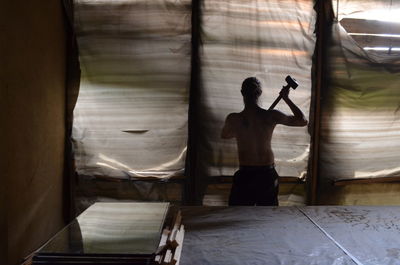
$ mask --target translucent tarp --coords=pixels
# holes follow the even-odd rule
[[[333,24],[332,33],[332,42],[329,48],[328,58],[329,66],[328,76],[329,80],[328,85],[323,91],[324,95],[322,105],[320,163],[321,177],[335,180],[346,179],[385,177],[399,175],[400,171],[400,116],[399,112],[400,106],[400,67],[400,29],[400,3],[393,1],[364,1],[352,0],[350,1],[333,1],[333,7],[338,21]]]
[[[200,123],[202,131],[200,149],[200,163],[206,174],[214,176],[223,175],[232,175],[238,167],[236,144],[234,140],[220,140],[220,134],[225,118],[230,112],[240,112],[243,108],[243,101],[240,91],[243,80],[250,76],[256,76],[263,84],[263,93],[259,101],[262,107],[268,108],[278,95],[281,88],[286,84],[285,77],[290,75],[298,81],[300,85],[296,90],[291,92],[290,96],[308,118],[310,109],[312,56],[315,46],[315,38],[314,31],[316,15],[313,9],[313,1],[304,0],[300,1],[284,0],[263,1],[251,0],[247,1],[239,0],[205,0],[202,12],[202,38],[201,57],[202,81]],[[306,175],[309,154],[310,138],[306,127],[286,127],[279,124],[275,130],[272,141],[272,146],[275,156],[278,173],[282,176],[290,176],[301,177]],[[276,108],[290,115],[290,109],[282,102]]]
[[[109,1],[75,0],[75,21],[82,71],[82,77],[79,98],[75,109],[73,137],[77,172],[81,175],[96,175],[121,178],[144,176],[163,177],[182,175],[185,161],[187,132],[188,86],[190,75],[190,25],[191,1]],[[316,17],[311,0],[297,1],[215,1],[207,0],[202,3],[201,81],[199,122],[201,130],[199,154],[200,160],[199,169],[207,175],[232,175],[237,166],[237,153],[234,141],[221,140],[219,136],[225,117],[229,112],[240,111],[243,105],[240,90],[241,81],[248,76],[257,76],[263,83],[264,91],[260,103],[266,109],[278,95],[287,75],[291,75],[301,84],[290,96],[308,117],[310,105],[312,56],[315,43],[314,29]],[[306,128],[292,128],[277,126],[272,143],[280,175],[300,177],[306,175],[310,138]],[[276,107],[290,114],[289,108],[282,102]]]
[[[103,1],[93,0],[75,0],[74,5],[75,19],[74,23],[77,37],[82,73],[80,91],[74,114],[73,139],[77,173],[81,175],[94,175],[120,178],[143,177],[168,177],[183,174],[186,153],[187,131],[187,118],[190,71],[191,3],[185,0],[134,0]]]

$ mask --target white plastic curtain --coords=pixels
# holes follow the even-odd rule
[[[263,92],[259,101],[262,107],[267,109],[279,94],[280,89],[286,84],[285,77],[290,75],[298,81],[299,87],[289,95],[308,118],[310,109],[312,56],[315,48],[315,37],[314,33],[316,14],[313,8],[313,0],[272,0],[268,1],[252,0],[204,0],[202,15],[202,42],[201,53],[202,87],[200,104],[201,108],[199,120],[202,130],[199,154],[201,167],[208,176],[232,175],[238,167],[236,144],[234,140],[220,140],[220,134],[225,118],[230,112],[240,112],[243,108],[243,101],[240,91],[243,80],[250,76],[255,76],[262,82]],[[275,130],[272,141],[272,146],[275,156],[278,173],[282,176],[304,177],[306,175],[309,155],[310,137],[306,127],[289,127],[278,125]],[[276,108],[288,114],[292,113],[283,101],[278,104]]]
[[[102,176],[121,178],[142,177],[168,177],[183,174],[186,153],[187,131],[187,118],[190,72],[191,6],[190,0],[74,0],[75,24],[82,74],[79,97],[74,113],[73,135],[76,169],[79,175]]]
[[[121,178],[144,176],[168,177],[183,174],[186,148],[188,95],[190,72],[191,2],[166,0],[123,0],[115,1],[75,0],[75,20],[82,72],[80,92],[74,115],[73,135],[77,172],[81,175],[98,175]],[[235,141],[220,140],[219,135],[227,113],[240,111],[243,106],[239,88],[244,78],[254,75],[261,80],[264,90],[260,103],[267,109],[285,83],[284,78],[289,74],[299,82],[299,88],[291,93],[291,97],[307,116],[310,108],[312,55],[315,43],[314,29],[316,16],[312,0],[276,0],[272,1],[244,0],[204,0],[202,4],[202,41],[200,57],[202,71],[199,122],[201,131],[198,168],[207,175],[232,175],[238,164]],[[306,176],[310,138],[307,128],[293,128],[278,126],[273,138],[273,145],[279,173],[286,176]],[[289,108],[283,102],[276,107],[290,114]]]
[[[329,68],[328,74],[329,78],[328,87],[324,88],[324,96],[322,104],[320,166],[322,178],[333,180],[398,176],[400,172],[400,74],[399,70],[400,56],[400,2],[385,0],[364,1],[360,0],[333,1],[333,8],[336,13],[337,21],[333,24],[332,33],[332,43],[330,44],[328,56]]]

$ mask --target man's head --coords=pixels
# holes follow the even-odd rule
[[[261,84],[259,80],[255,77],[248,77],[243,81],[242,85],[241,92],[243,96],[245,104],[252,103],[257,103],[259,97],[262,93]]]

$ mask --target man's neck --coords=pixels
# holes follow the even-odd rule
[[[247,110],[252,110],[260,108],[257,103],[258,102],[251,102],[249,103],[245,103],[244,109]]]

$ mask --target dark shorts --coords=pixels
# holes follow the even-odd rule
[[[279,185],[278,180],[279,176],[273,166],[243,166],[234,175],[229,201],[229,206],[252,206],[256,205],[269,206],[278,206],[278,197]]]

